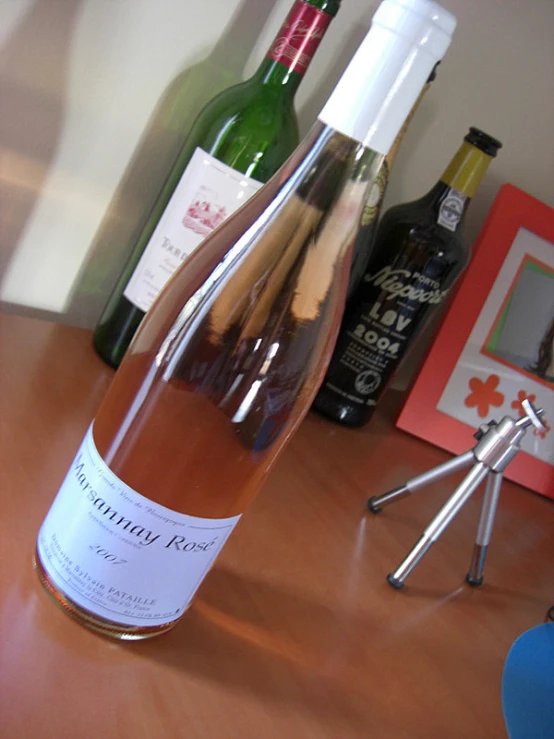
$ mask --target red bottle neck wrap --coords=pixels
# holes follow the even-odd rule
[[[297,0],[271,46],[267,57],[280,63],[292,71],[304,74],[324,35],[333,17],[302,0]]]

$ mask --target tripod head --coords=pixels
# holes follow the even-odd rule
[[[482,462],[495,472],[502,472],[520,449],[519,443],[523,437],[528,427],[532,426],[542,431],[547,430],[541,419],[544,414],[544,409],[536,409],[529,400],[525,399],[522,404],[525,415],[516,420],[506,415],[499,423],[493,420],[481,426],[474,436],[479,440],[474,448],[473,453],[477,461]]]

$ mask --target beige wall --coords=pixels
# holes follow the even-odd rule
[[[293,0],[11,0],[0,5],[0,298],[5,308],[22,312],[37,311],[65,322],[93,326],[127,254],[130,241],[155,194],[193,114],[210,95],[254,70]],[[386,205],[419,196],[432,185],[471,124],[482,127],[505,143],[479,191],[469,215],[469,239],[473,241],[500,184],[509,181],[554,206],[554,0],[442,0],[458,18],[458,30],[437,79],[408,131],[390,183]],[[345,0],[296,99],[303,132],[310,125],[368,26],[377,3],[372,0]]]

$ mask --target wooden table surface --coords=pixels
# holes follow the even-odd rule
[[[0,734],[4,739],[181,739],[348,739],[352,738],[393,739],[473,739],[506,737],[501,706],[501,675],[508,650],[520,633],[543,622],[547,608],[554,603],[554,502],[505,482],[481,590],[464,585],[479,513],[481,494],[477,493],[408,579],[403,591],[394,591],[385,581],[386,574],[396,568],[460,478],[452,477],[373,516],[365,512],[365,501],[450,458],[448,454],[393,428],[391,400],[365,429],[349,431],[310,414],[206,580],[189,612],[174,631],[145,643],[121,643],[100,637],[73,622],[55,606],[39,585],[31,565],[36,533],[113,374],[92,351],[90,332],[33,319],[1,315],[1,493]]]

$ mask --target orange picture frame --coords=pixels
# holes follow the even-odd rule
[[[501,186],[475,244],[473,257],[396,421],[397,427],[458,455],[475,446],[474,434],[478,426],[493,419],[497,421],[507,415],[516,418],[524,413],[520,403],[526,398],[545,410],[546,432],[528,429],[521,443],[521,450],[505,469],[504,476],[544,496],[554,497],[554,210],[511,184]]]

